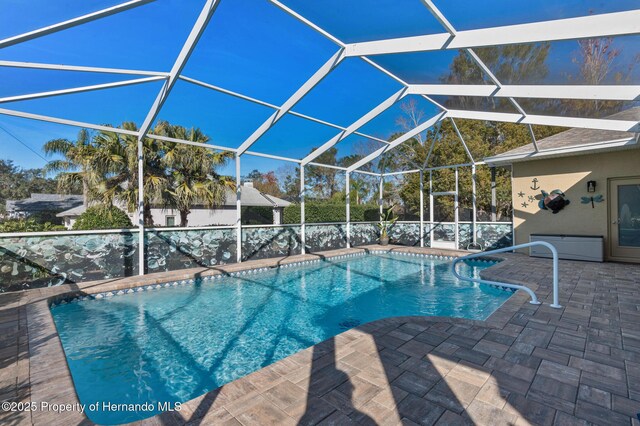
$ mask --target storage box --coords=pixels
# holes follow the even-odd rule
[[[553,245],[557,250],[560,259],[589,261],[598,262],[603,262],[604,258],[604,236],[567,235],[547,234],[530,234],[530,242],[539,241],[544,241]],[[530,256],[537,257],[551,258],[552,254],[546,247],[540,246],[534,246],[530,248]]]

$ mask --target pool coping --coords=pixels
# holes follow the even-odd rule
[[[75,405],[79,403],[74,384],[50,309],[51,304],[70,297],[86,296],[107,292],[116,292],[137,287],[163,284],[169,281],[181,281],[262,268],[282,267],[303,262],[335,258],[374,251],[393,252],[438,256],[459,257],[470,253],[464,251],[398,246],[364,246],[355,248],[344,249],[278,258],[263,259],[209,268],[197,268],[110,280],[105,280],[26,291],[26,316],[28,340],[28,358],[31,401],[39,403],[45,401],[50,403]],[[401,321],[411,318],[429,322],[444,322],[501,329],[529,297],[522,291],[517,291],[499,307],[485,320],[473,320],[450,317],[391,317],[364,324],[333,337],[342,336],[354,330],[373,329],[394,321]],[[31,413],[31,424],[45,423],[49,425],[74,423],[88,425],[93,423],[86,415],[74,410],[61,415],[55,412],[36,410]],[[239,382],[267,368],[286,363],[313,349],[314,345],[242,378],[238,379],[183,404],[187,412],[196,407],[202,399],[213,393],[218,393],[224,388],[236,387]],[[178,412],[166,412],[134,424],[180,424],[186,421]],[[482,278],[490,279],[510,263],[513,254],[486,257],[502,261],[481,271]],[[510,283],[528,285],[534,292],[539,286],[510,280]]]

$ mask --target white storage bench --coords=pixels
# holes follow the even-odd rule
[[[569,235],[547,234],[530,234],[530,242],[539,241],[545,241],[555,246],[557,250],[560,259],[589,261],[598,262],[603,262],[604,246],[604,236]],[[530,256],[535,257],[540,257],[551,258],[552,254],[546,247],[538,246],[530,247]]]

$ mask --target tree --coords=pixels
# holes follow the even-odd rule
[[[228,177],[219,175],[215,169],[223,166],[233,157],[233,153],[225,151],[221,152],[202,147],[192,146],[174,142],[156,142],[162,154],[160,160],[161,166],[164,166],[171,182],[167,191],[169,196],[165,204],[179,211],[180,215],[180,226],[184,227],[188,226],[188,217],[194,205],[202,205],[208,208],[215,208],[223,204],[226,200],[227,189],[235,190],[235,184]],[[181,126],[170,125],[167,121],[160,121],[154,130],[154,133],[188,141],[202,143],[208,142],[209,137],[205,135],[197,128],[187,129]]]
[[[6,200],[23,199],[29,197],[31,193],[55,193],[57,188],[57,183],[55,179],[47,178],[45,170],[41,169],[24,169],[17,166],[10,160],[4,160],[0,159],[0,218],[5,212]]]
[[[306,182],[311,186],[312,196],[319,198],[332,198],[341,190],[337,176],[338,170],[333,168],[314,166],[305,166]],[[333,147],[327,150],[317,157],[313,162],[335,166],[338,166],[337,152],[337,148]],[[317,148],[314,148],[310,151],[312,152]]]
[[[640,60],[640,54],[636,54],[625,69],[619,69],[614,73],[616,59],[622,54],[622,49],[615,47],[613,37],[605,38],[583,39],[577,41],[578,49],[572,60],[578,67],[579,71],[577,76],[568,75],[569,82],[581,84],[596,85],[606,83],[621,84],[629,81],[635,67]],[[576,115],[590,117],[599,117],[612,114],[622,110],[625,106],[624,101],[604,100],[562,100],[556,102],[555,113]]]
[[[280,188],[279,180],[274,171],[270,171],[266,173],[261,173],[259,170],[255,169],[243,178],[244,181],[251,181],[254,188],[263,193],[274,196],[279,197],[283,196],[283,193]]]
[[[356,204],[361,204],[369,191],[369,186],[367,182],[363,179],[359,178],[350,178],[350,197],[354,199]]]
[[[476,53],[495,75],[502,84],[532,84],[543,81],[547,76],[549,71],[546,63],[551,46],[550,42],[538,42],[540,43],[517,44],[487,47],[475,49]],[[449,73],[440,79],[446,82],[462,84],[481,83],[488,78],[465,51],[460,51],[453,62]],[[473,81],[468,78],[471,73]],[[468,70],[473,68],[473,72]]]
[[[502,84],[533,84],[543,81],[547,76],[549,71],[546,62],[551,45],[547,42],[540,43],[517,44],[474,49],[476,53]],[[441,77],[441,82],[455,84],[481,84],[485,82],[492,83],[491,79],[487,76],[466,51],[461,50],[452,62],[448,73]],[[455,109],[483,110],[505,112],[517,112],[508,98],[463,96],[449,97],[442,101],[445,107]],[[524,109],[529,101],[525,99],[519,101]],[[545,101],[537,99],[533,101],[539,104]]]
[[[431,167],[470,163],[470,159],[451,122],[447,120],[388,152],[385,159],[386,164],[392,164],[401,169]],[[477,54],[503,84],[530,84],[544,80],[548,73],[546,62],[550,47],[549,43],[536,43],[524,45],[513,45],[476,49]],[[456,120],[457,125],[472,156],[476,161],[532,142],[526,126],[510,123],[498,123],[475,120]],[[460,51],[453,61],[447,74],[441,77],[441,82],[460,84],[481,84],[488,79],[466,51]],[[442,103],[447,107],[462,109],[498,110],[512,107],[506,99],[458,96],[446,98]],[[406,211],[419,213],[419,173],[405,174],[398,192]],[[489,167],[477,167],[477,203],[479,216],[488,215],[491,209],[490,172]],[[510,172],[505,169],[497,169],[498,216],[510,215],[511,206]],[[404,131],[414,128],[424,120],[424,113],[417,108],[417,103],[407,103],[403,104],[403,115],[396,121]],[[451,169],[433,171],[433,192],[451,191],[455,190],[455,171]],[[472,206],[471,176],[470,169],[459,169],[459,194],[460,206]],[[453,220],[453,197],[438,197],[433,211],[444,220]],[[546,126],[535,126],[536,137],[541,138],[557,133],[563,129]],[[429,175],[425,174],[424,188],[428,188]],[[429,151],[433,145],[431,156]]]
[[[127,135],[106,131],[102,131],[94,137],[92,141],[96,151],[90,164],[98,174],[95,190],[92,200],[108,205],[118,204],[125,207],[129,212],[137,210],[138,202],[138,138],[134,135]],[[145,226],[153,226],[153,220],[151,212],[152,205],[159,204],[165,207],[169,207],[169,186],[171,182],[161,158],[160,145],[150,138],[143,138],[142,142],[143,154],[143,218]],[[132,122],[122,122],[120,128],[134,132],[138,130],[136,124]]]
[[[299,201],[300,187],[300,171],[299,167],[296,167],[291,164],[287,164],[277,169],[276,174],[281,185],[282,196],[287,200],[295,202]]]
[[[215,169],[225,164],[231,157],[231,153],[222,153],[206,148],[159,140],[147,137],[142,139],[143,159],[143,218],[145,226],[153,226],[152,206],[179,210],[182,226],[187,226],[190,210],[195,204],[213,208],[225,202],[226,189],[235,187],[230,180],[217,174]],[[46,152],[64,155],[64,159],[54,162],[49,169],[59,171],[63,186],[73,182],[81,182],[87,201],[97,202],[107,206],[115,205],[122,206],[129,211],[135,211],[138,206],[138,136],[106,131],[101,131],[90,139],[86,131],[80,133],[77,141],[53,140],[44,145]],[[205,143],[210,139],[198,129],[188,129],[161,121],[153,128],[155,134],[196,142]],[[119,128],[133,132],[138,132],[136,124],[131,122],[123,122]]]
[[[81,186],[84,197],[84,205],[87,206],[89,198],[92,196],[93,185],[98,181],[101,171],[94,168],[95,163],[94,158],[96,154],[96,148],[92,142],[90,135],[86,129],[81,129],[76,140],[72,141],[68,139],[56,139],[46,142],[43,147],[45,154],[50,155],[58,154],[64,157],[63,159],[53,160],[49,162],[44,170],[49,173],[57,173],[58,189],[61,193],[69,193]]]
[[[129,228],[133,226],[131,220],[125,212],[119,208],[114,206],[109,206],[97,205],[88,208],[79,216],[73,226],[74,230],[118,229]]]

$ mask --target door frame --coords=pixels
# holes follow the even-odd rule
[[[613,232],[617,232],[612,225],[613,225],[612,209],[618,207],[613,205],[613,198],[612,196],[614,188],[614,184],[618,181],[633,180],[640,180],[640,176],[636,175],[637,176],[629,176],[609,178],[607,180],[607,258],[614,261],[636,263],[640,263],[640,257],[634,257],[614,256],[614,243]]]

